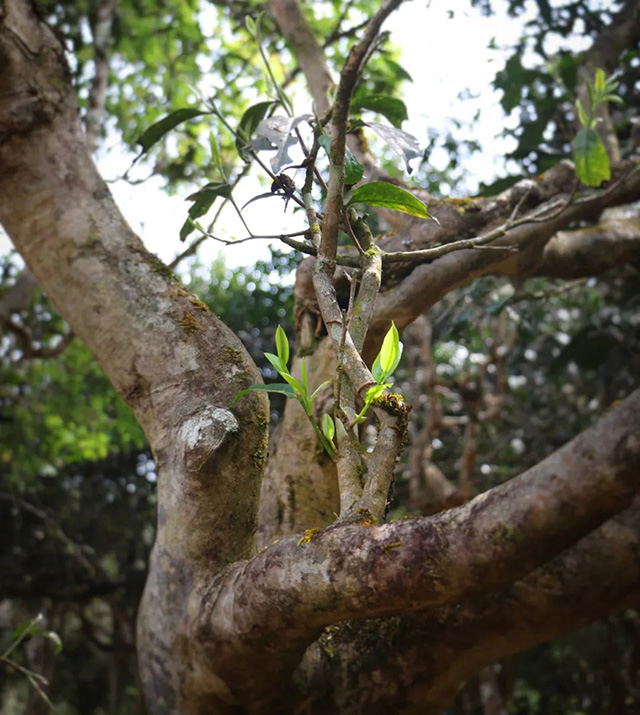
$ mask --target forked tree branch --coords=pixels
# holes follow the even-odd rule
[[[402,712],[420,703],[420,712],[440,713],[449,705],[464,682],[486,665],[585,626],[595,619],[638,604],[640,600],[640,567],[636,556],[640,545],[640,504],[633,505],[527,576],[502,590],[473,598],[456,605],[414,614],[334,627],[308,650],[296,673],[294,682],[311,683],[320,671],[329,666],[335,682],[342,682],[338,697],[347,702],[357,702],[361,711]],[[360,638],[367,643],[375,655],[362,664]],[[351,685],[346,675],[357,667],[357,684]],[[325,700],[325,712],[340,703]],[[328,695],[324,692],[311,695],[322,702]],[[403,684],[403,688],[388,688],[390,682]],[[327,651],[331,653],[329,665]]]
[[[630,504],[640,479],[640,442],[635,427],[640,413],[640,390],[568,444],[520,476],[485,493],[461,507],[433,517],[398,521],[381,526],[337,525],[301,537],[284,538],[215,584],[216,598],[212,598],[211,584],[202,587],[192,628],[196,641],[207,644],[216,661],[210,664],[239,697],[270,698],[280,678],[326,625],[351,618],[368,618],[457,603],[478,593],[495,590],[525,576]],[[233,608],[229,608],[227,593],[233,593]]]

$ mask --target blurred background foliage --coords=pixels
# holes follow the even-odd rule
[[[26,305],[11,315],[0,343],[0,498],[0,652],[9,646],[16,627],[42,611],[48,627],[61,635],[64,650],[56,655],[50,641],[39,634],[27,640],[11,657],[50,680],[49,696],[60,714],[83,715],[143,713],[135,675],[135,615],[154,533],[157,475],[142,432],[88,351],[77,341],[44,295],[37,290]],[[405,332],[405,354],[395,382],[413,405],[410,442],[398,471],[392,513],[396,516],[458,503],[522,471],[571,438],[639,384],[640,363],[640,264],[594,279],[572,282],[485,278],[452,293]],[[207,3],[194,0],[122,0],[112,7],[108,86],[100,151],[122,140],[136,152],[136,138],[162,115],[195,102],[191,86],[214,98],[220,111],[232,124],[267,92],[262,66],[243,22],[263,4],[249,0]],[[586,48],[621,3],[473,0],[476,13],[532,14],[517,45],[510,49],[495,80],[505,114],[516,116],[509,175],[482,187],[485,193],[495,192],[568,156],[573,127],[572,107],[578,58],[569,41]],[[488,714],[479,693],[483,683],[493,682],[509,713],[640,713],[640,618],[633,610],[499,664],[470,681],[449,712]],[[182,281],[239,335],[268,382],[276,377],[262,353],[273,349],[275,328],[282,323],[293,341],[293,275],[299,257],[274,248],[269,259],[246,267],[229,268],[222,257],[205,266],[195,257],[179,264]],[[241,175],[233,138],[223,127],[195,120],[182,126],[154,148],[145,165],[165,178],[168,191],[210,180],[208,136],[214,130],[230,174]],[[88,112],[96,63],[95,42],[99,15],[106,5],[98,0],[37,0],[41,13],[65,36],[82,111]],[[371,4],[360,1],[305,4],[305,14],[325,46],[330,63],[339,68]],[[453,131],[434,137],[413,180],[436,193],[464,178],[464,157],[483,148],[476,141],[457,138]],[[400,97],[410,79],[391,40],[385,35],[357,91]],[[0,712],[10,714],[48,712],[48,707],[23,676],[0,662]],[[626,146],[640,100],[638,47],[630,47],[621,60],[621,92],[626,103],[612,117]],[[264,26],[266,51],[297,102],[305,101],[293,60],[267,17]],[[0,298],[16,284],[22,270],[15,255],[1,258]],[[449,166],[438,173],[429,169],[428,155],[437,145],[449,152]],[[27,328],[33,344],[59,353],[47,358],[27,356],[20,338]],[[276,421],[283,403],[272,399],[272,422]],[[398,172],[392,160],[384,168]]]

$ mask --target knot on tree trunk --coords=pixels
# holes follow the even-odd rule
[[[231,411],[220,407],[206,406],[186,420],[181,427],[180,435],[183,446],[187,469],[193,476],[203,472],[214,458],[218,466],[222,460],[227,460],[233,453],[240,427],[238,421]]]

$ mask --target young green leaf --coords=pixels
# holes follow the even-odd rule
[[[595,89],[598,94],[604,94],[606,87],[606,77],[605,72],[601,68],[597,68],[595,72],[595,76],[594,85]]]
[[[301,360],[301,373],[302,385],[305,395],[308,395],[309,388],[308,387],[308,378],[306,364],[306,358],[303,357]]]
[[[359,187],[353,191],[348,204],[363,203],[374,206],[379,206],[403,212],[421,218],[433,218],[429,213],[425,204],[408,191],[387,182],[374,182]]]
[[[171,130],[181,123],[188,120],[205,114],[201,109],[189,108],[184,108],[176,110],[152,125],[137,139],[136,143],[141,145],[143,153],[147,151]]]
[[[273,383],[268,385],[260,384],[255,384],[237,392],[232,401],[230,406],[232,406],[242,397],[253,392],[270,392],[282,394],[290,398],[295,398],[295,394],[293,389],[289,384],[283,383]]]
[[[376,398],[380,396],[390,385],[390,383],[384,383],[370,387],[367,392],[365,398],[365,402],[368,406]]]
[[[286,365],[282,361],[279,356],[269,352],[265,352],[264,354],[268,361],[269,361],[279,374],[283,375],[284,373],[288,374],[288,369]]]
[[[213,132],[211,132],[209,138],[210,147],[212,156],[212,160],[215,166],[218,170],[222,177],[225,178],[225,173],[220,154],[219,149],[215,135]]]
[[[246,16],[245,19],[245,24],[250,34],[255,37],[257,31],[256,24],[254,20],[251,16]]]
[[[290,352],[288,339],[285,332],[279,324],[276,333],[276,341],[277,353],[283,365],[287,368]]]
[[[384,339],[380,352],[380,366],[384,374],[388,376],[394,364],[397,364],[396,358],[398,358],[400,353],[400,346],[399,334],[393,321]]]
[[[382,384],[385,380],[395,372],[401,358],[403,350],[403,343],[399,341],[399,335],[396,327],[393,322],[391,327],[385,336],[381,350],[376,357],[372,366],[372,374],[378,384]]]
[[[580,101],[581,100],[576,100],[575,104],[578,116],[581,126],[585,127],[589,126],[589,120],[585,111]]]
[[[371,369],[372,374],[377,383],[381,383],[385,378],[380,362],[380,354],[379,352],[375,359]]]
[[[330,384],[331,384],[331,380],[327,380],[323,382],[314,390],[314,391],[310,397],[312,401],[318,393],[324,388]]]
[[[280,372],[281,377],[290,385],[291,385],[295,392],[295,396],[301,403],[307,413],[310,403],[302,386],[298,380],[291,375],[288,371],[285,370]]]
[[[322,430],[324,434],[331,443],[335,434],[335,426],[333,420],[329,414],[324,414],[322,420]]]
[[[408,116],[406,106],[402,100],[384,95],[380,94],[374,94],[357,97],[352,101],[351,106],[352,111],[357,112],[361,110],[369,110],[384,115],[396,129],[400,129],[403,121],[407,120]]]
[[[189,208],[187,221],[183,225],[180,231],[180,240],[184,241],[187,237],[195,228],[193,221],[197,218],[206,214],[210,209],[213,203],[218,196],[227,199],[231,197],[231,186],[225,182],[213,182],[208,184],[200,190],[187,197],[187,200],[194,201],[193,205]]]
[[[609,157],[599,136],[593,128],[585,127],[578,132],[574,141],[574,158],[576,175],[585,186],[597,187],[604,181],[610,180],[611,176]]]

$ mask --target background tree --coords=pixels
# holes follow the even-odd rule
[[[72,93],[51,94],[66,81],[58,41],[19,3],[7,2],[2,26],[3,91],[16,98],[11,111],[2,111],[3,164],[11,169],[0,190],[2,220],[42,285],[116,385],[151,441],[159,478],[159,529],[141,619],[139,643],[146,690],[151,711],[211,711],[235,702],[250,708],[296,708],[296,700],[309,709],[441,708],[466,678],[494,660],[634,602],[633,509],[607,522],[629,503],[638,469],[633,400],[605,417],[575,443],[482,499],[432,518],[373,525],[383,515],[345,507],[347,463],[339,473],[343,494],[338,494],[334,464],[316,450],[314,433],[293,401],[276,436],[257,511],[258,484],[264,465],[267,415],[256,395],[227,408],[236,391],[258,378],[253,363],[217,318],[174,282],[119,218],[82,147]],[[381,210],[378,216],[399,233],[383,240],[384,290],[377,298],[364,354],[372,359],[392,318],[403,329],[433,304],[432,327],[422,317],[415,344],[422,349],[427,410],[422,428],[422,459],[411,454],[409,508],[424,508],[421,482],[435,474],[432,453],[436,438],[449,446],[440,466],[436,499],[429,495],[429,512],[463,501],[493,483],[471,482],[478,462],[499,482],[560,445],[634,386],[632,336],[619,327],[626,310],[607,311],[603,301],[621,299],[631,319],[622,323],[638,334],[631,315],[636,301],[637,220],[631,209],[617,215],[602,210],[637,199],[632,161],[614,163],[610,187],[573,196],[577,188],[571,169],[557,164],[535,184],[522,183],[495,200],[427,199],[440,227]],[[559,372],[578,360],[573,390],[564,390],[565,434],[550,436],[546,405],[534,412],[534,430],[507,420],[512,436],[508,446],[495,448],[491,423],[516,404],[518,384],[554,383],[542,369],[549,357]],[[316,305],[310,262],[302,265],[297,279],[298,352],[305,353],[313,385],[336,373],[332,347],[314,335],[319,308],[340,345],[334,302]],[[295,3],[270,4],[280,30],[306,73],[317,109],[324,110],[330,79],[320,48]],[[593,45],[577,66],[610,70],[623,53],[631,70],[637,41],[637,9],[624,5],[592,25]],[[37,456],[59,474],[73,461],[102,457],[119,442],[142,447],[136,428],[84,434],[81,423]],[[38,310],[28,320],[16,321],[13,301],[11,330],[21,349],[12,358],[43,357],[54,316]],[[489,247],[415,255],[397,262],[388,253],[449,243],[456,236],[483,236],[503,225]],[[366,67],[354,101],[381,92],[402,73],[385,77],[379,67],[391,66],[383,46]],[[172,166],[171,151],[183,157],[181,175],[196,176],[190,167],[202,145],[190,141],[166,144],[156,169]],[[535,275],[578,280],[606,269],[626,266],[602,285],[550,286],[547,281],[519,283]],[[353,33],[314,29],[338,44],[326,53],[341,68]],[[79,571],[89,572],[86,552],[64,530],[56,531]],[[96,76],[90,86],[100,96],[99,64],[111,43],[98,42],[102,25],[92,16]],[[613,124],[630,133],[625,116],[597,124],[615,162]],[[357,131],[352,148],[372,178],[380,177]],[[334,109],[333,182],[340,174],[340,113]],[[216,126],[223,166],[230,159],[235,139]],[[29,78],[38,112],[16,92]],[[232,6],[219,21],[234,24],[248,7]],[[540,96],[531,77],[521,85],[535,108]],[[356,31],[366,51],[376,22]],[[333,276],[339,294],[349,295],[345,272]],[[8,390],[9,416],[19,415],[16,390]],[[25,281],[10,279],[5,298],[17,296]],[[566,303],[535,314],[542,297]],[[602,355],[615,362],[617,380],[612,384]],[[581,316],[586,326],[571,336],[567,324]],[[266,551],[241,564],[255,553],[255,526]],[[557,25],[549,9],[540,34]],[[462,456],[457,466],[456,430],[462,431]],[[210,132],[199,118],[186,132]],[[92,404],[97,416],[120,408]],[[342,91],[359,75],[343,72]],[[12,493],[11,510],[29,511]],[[42,58],[40,73],[29,65],[31,55]],[[460,297],[450,292],[462,283],[471,285]],[[567,346],[553,344],[558,325]],[[470,284],[482,275],[507,276]],[[329,200],[341,195],[329,182]],[[515,459],[525,444],[527,461]],[[69,519],[81,531],[77,511]]]

